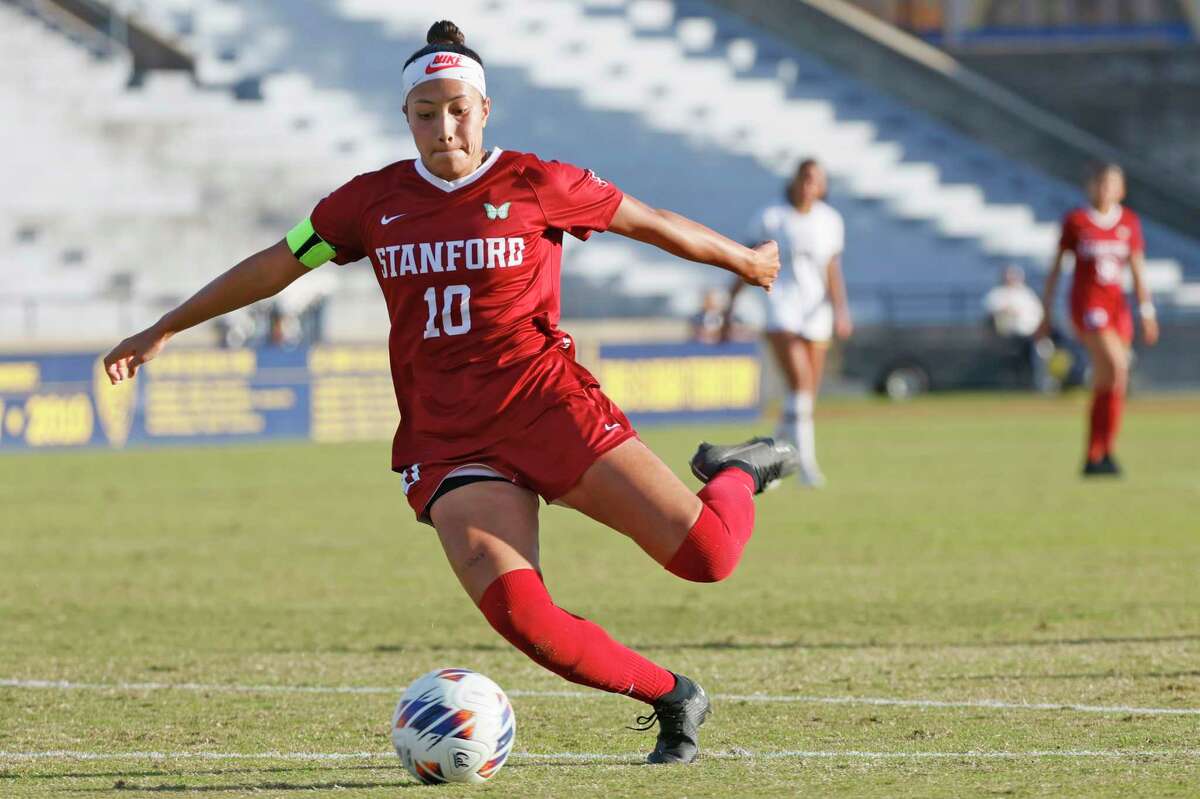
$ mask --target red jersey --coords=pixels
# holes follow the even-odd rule
[[[1072,210],[1064,217],[1060,242],[1060,249],[1074,253],[1075,261],[1071,295],[1072,308],[1084,308],[1096,304],[1110,306],[1118,303],[1124,305],[1123,276],[1132,252],[1145,250],[1140,222],[1135,213],[1122,206],[1115,206],[1105,218],[1092,208],[1080,208]]]
[[[624,194],[589,170],[496,147],[475,173],[452,182],[431,175],[419,160],[405,160],[355,178],[319,202],[310,219],[318,236],[333,247],[337,264],[369,258],[385,298],[391,322],[388,351],[401,421],[394,440],[393,468],[426,461],[468,458],[504,438],[520,434],[549,402],[598,383],[574,358],[574,342],[557,328],[560,312],[560,275],[563,232],[585,239],[608,228]]]

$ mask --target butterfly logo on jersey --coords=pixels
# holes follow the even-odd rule
[[[486,215],[489,220],[504,220],[508,218],[511,202],[506,202],[499,206],[495,206],[486,202],[483,204]]]

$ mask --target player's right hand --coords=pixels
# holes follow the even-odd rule
[[[1148,346],[1152,346],[1156,344],[1159,338],[1159,327],[1156,319],[1152,317],[1142,319],[1142,336],[1144,343]]]
[[[752,248],[754,256],[746,273],[742,275],[742,279],[748,284],[762,287],[769,292],[780,270],[780,262],[778,244],[772,240],[768,240]]]
[[[139,367],[156,356],[170,337],[155,327],[151,327],[122,341],[107,354],[104,359],[105,372],[113,385],[136,376]]]

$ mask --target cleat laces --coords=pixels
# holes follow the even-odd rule
[[[642,726],[632,726],[626,725],[626,729],[642,732],[652,729],[658,721],[658,712],[654,711],[647,715],[636,717],[636,724]]]
[[[677,734],[679,725],[686,720],[687,714],[686,707],[682,703],[677,705],[670,705],[654,710],[650,714],[636,717],[636,723],[642,726],[626,726],[627,729],[638,731],[646,731],[652,729],[656,723],[660,726],[660,734]]]

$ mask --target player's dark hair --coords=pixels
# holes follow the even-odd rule
[[[1124,176],[1124,170],[1117,162],[1111,161],[1098,161],[1089,165],[1087,172],[1086,179],[1088,183],[1094,182],[1111,172],[1115,172],[1123,178]]]
[[[814,158],[805,158],[799,162],[796,171],[795,177],[798,178],[806,171],[814,167],[819,166],[819,162]]]
[[[793,177],[786,185],[784,191],[785,198],[788,203],[794,203],[794,186],[803,176],[805,172],[815,167],[820,167],[820,162],[814,158],[808,157],[801,160],[797,166],[796,170]]]
[[[465,35],[456,24],[448,20],[440,20],[430,27],[427,34],[427,45],[412,54],[404,64],[404,68],[417,59],[435,52],[451,52],[466,56],[476,61],[482,66],[483,62],[480,56],[465,44]]]

